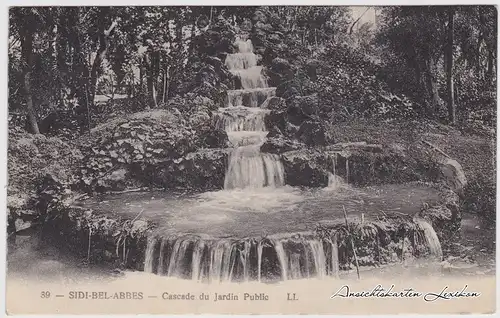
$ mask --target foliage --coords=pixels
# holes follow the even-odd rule
[[[9,136],[8,161],[9,178],[7,207],[9,212],[8,216],[11,221],[21,220],[35,223],[44,221],[46,217],[51,217],[63,207],[67,199],[73,195],[72,185],[75,181],[75,173],[74,168],[79,165],[82,156],[78,149],[55,137],[48,138],[42,135],[33,135],[22,132],[18,133],[11,131]],[[49,210],[52,215],[46,215]]]
[[[338,105],[339,109],[335,109],[335,115],[343,118],[362,117],[371,117],[387,119],[392,118],[409,118],[414,116],[412,103],[404,96],[399,96],[387,91],[388,87],[378,78],[379,66],[374,63],[364,54],[360,51],[347,45],[329,47],[319,59],[334,61],[333,63],[320,63],[317,87],[322,103],[329,105]]]
[[[94,95],[98,93],[112,96],[119,93],[145,100],[144,107],[155,107],[178,94],[182,95],[205,83],[200,73],[214,71],[205,54],[215,56],[228,51],[235,35],[229,18],[236,12],[233,8],[213,7],[47,7],[43,8],[13,8],[10,12],[9,71],[9,110],[24,115],[27,93],[32,95],[37,121],[41,121],[51,113],[65,111],[73,118],[72,126],[79,126],[72,133],[82,133],[93,125],[88,122],[94,120]],[[27,69],[32,72],[31,88],[27,92],[23,79],[27,64],[20,52],[24,49],[23,36],[26,32],[33,35],[33,48],[30,53],[34,61]],[[29,18],[33,20],[32,26],[23,22]],[[218,45],[215,51],[209,53],[214,44]],[[225,71],[216,69],[216,74]]]
[[[493,224],[496,222],[496,186],[495,181],[487,177],[480,178],[476,178],[470,181],[469,182],[464,191],[463,208],[467,211],[482,216],[486,220]]]
[[[496,84],[494,65],[496,61],[496,50],[492,44],[496,39],[496,9],[492,6],[479,6],[433,7],[423,6],[421,7],[387,7],[382,10],[381,18],[382,22],[374,43],[385,49],[381,57],[386,78],[392,86],[408,96],[424,109],[426,113],[442,119],[444,110],[440,108],[439,101],[447,99],[446,94],[447,88],[444,67],[446,62],[444,52],[448,45],[446,38],[448,15],[452,11],[455,18],[453,51],[454,67],[453,72],[457,109],[462,120],[467,120],[468,113],[478,108],[490,110],[495,107],[492,98],[480,98],[494,95]],[[487,118],[483,124],[492,124]],[[484,95],[480,93],[486,91]]]
[[[233,7],[78,7],[13,8],[10,12],[9,69],[9,111],[21,113],[25,111],[26,96],[23,80],[26,62],[21,55],[23,33],[33,32],[32,94],[38,121],[55,111],[65,111],[71,118],[64,127],[82,126],[86,129],[58,129],[69,136],[84,132],[102,120],[99,112],[94,109],[93,94],[125,94],[135,99],[135,104],[145,108],[166,105],[170,99],[191,92],[208,97],[217,103],[224,102],[219,96],[232,85],[230,75],[222,62],[226,53],[234,51],[232,44],[237,32],[249,32],[264,65],[269,66],[277,56],[291,63],[291,75],[281,76],[276,85],[290,83],[304,96],[320,91],[327,114],[333,108],[340,118],[363,116],[389,119],[428,116],[442,120],[446,111],[443,107],[447,90],[444,54],[447,44],[446,36],[449,7],[391,7],[377,8],[377,25],[373,27],[366,23],[357,28],[347,7],[292,6]],[[496,78],[496,9],[491,6],[457,6],[452,9],[455,18],[454,37],[454,76],[457,108],[461,122],[478,120],[491,126],[495,119],[494,113]],[[310,60],[317,60],[319,76],[311,76],[308,69]]]
[[[269,21],[272,26],[285,34],[287,43],[293,42],[298,43],[303,46],[316,45],[316,46],[338,41],[344,36],[350,23],[349,9],[345,7],[298,6],[287,6],[283,7],[275,6],[273,7],[264,7],[261,11],[269,16]]]

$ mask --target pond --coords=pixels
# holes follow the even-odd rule
[[[84,206],[106,214],[129,218],[139,217],[154,221],[161,230],[178,233],[203,235],[215,238],[226,237],[241,238],[312,230],[317,223],[327,223],[344,220],[343,207],[349,218],[361,218],[362,214],[365,220],[375,220],[379,217],[387,214],[410,215],[419,212],[424,202],[431,205],[440,201],[439,190],[417,184],[397,185],[386,185],[374,187],[354,188],[344,184],[339,184],[336,186],[317,190],[293,188],[289,186],[225,190],[188,195],[177,195],[165,192],[131,193],[101,196],[85,202]]]

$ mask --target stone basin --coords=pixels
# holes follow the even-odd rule
[[[162,192],[140,192],[101,196],[81,204],[99,213],[121,218],[133,218],[138,217],[155,223],[159,232],[183,234],[192,234],[215,238],[231,237],[240,239],[250,237],[263,237],[279,233],[290,233],[314,230],[316,224],[330,224],[334,222],[345,222],[343,208],[345,208],[349,220],[359,220],[374,221],[387,215],[412,216],[420,211],[424,203],[431,206],[440,204],[442,200],[437,189],[419,184],[385,185],[373,187],[356,188],[343,184],[333,187],[312,190],[289,187],[223,190],[198,194],[185,195]]]
[[[340,270],[351,269],[355,266],[370,266],[398,261],[402,258],[429,256],[441,258],[442,252],[439,238],[433,227],[434,216],[438,215],[438,222],[449,222],[448,193],[430,185],[415,183],[354,188],[334,178],[329,187],[321,189],[294,188],[289,186],[225,190],[192,194],[177,194],[164,192],[130,193],[100,196],[79,203],[80,209],[89,212],[74,214],[72,222],[79,224],[82,239],[93,234],[84,231],[92,224],[114,224],[110,229],[97,231],[106,244],[102,245],[111,255],[116,250],[127,267],[163,275],[203,281],[270,281],[338,275]],[[358,256],[353,258],[353,248],[348,243],[351,236]],[[347,215],[347,223],[344,214],[344,208]]]

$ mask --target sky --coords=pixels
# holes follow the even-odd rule
[[[367,22],[368,22],[374,25],[375,23],[375,11],[373,7],[367,8],[369,7],[363,6],[355,6],[351,7],[353,19],[356,20],[359,16],[363,15],[359,22],[356,27],[358,27]]]

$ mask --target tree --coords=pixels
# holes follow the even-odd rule
[[[497,12],[493,6],[455,6],[451,7],[390,7],[382,9],[381,21],[377,36],[377,44],[386,52],[381,55],[386,70],[391,70],[391,77],[398,77],[401,90],[419,103],[431,118],[438,117],[443,97],[447,103],[447,122],[456,123],[458,115],[466,117],[471,108],[483,108],[490,109],[494,104],[493,97],[496,85],[495,67],[496,62]],[[407,76],[409,72],[414,74],[413,78]],[[394,67],[398,62],[402,65]]]
[[[33,53],[33,34],[34,34],[37,22],[37,18],[32,8],[13,8],[11,12],[11,16],[16,23],[20,40],[22,61],[24,68],[23,72],[24,74],[24,92],[26,103],[27,117],[33,133],[38,134],[40,133],[37,121],[37,117],[35,111],[33,103],[32,88]]]
[[[423,6],[421,7],[388,7],[383,9],[382,14],[382,23],[378,37],[379,43],[386,46],[388,50],[392,51],[408,65],[412,69],[420,92],[413,96],[418,101],[425,106],[425,112],[428,116],[433,117],[440,111],[444,103],[439,93],[439,86],[438,82],[439,76],[438,66],[443,54],[443,49],[445,42],[445,28],[444,9],[436,7]]]
[[[447,41],[446,60],[447,83],[448,89],[448,106],[449,120],[451,124],[456,124],[456,107],[454,99],[454,83],[453,78],[454,42],[454,10],[451,6],[448,10],[448,28],[447,32],[448,37]]]
[[[117,20],[113,21],[108,29],[106,26],[110,16],[110,7],[99,7],[98,12],[97,22],[99,42],[99,48],[97,52],[96,56],[93,62],[90,75],[90,101],[93,102],[96,91],[97,81],[99,75],[99,72],[102,62],[105,58],[110,44],[109,44],[111,35],[117,25]]]

